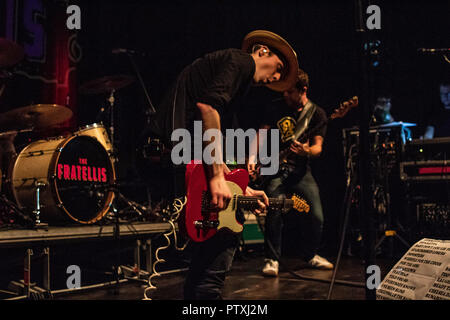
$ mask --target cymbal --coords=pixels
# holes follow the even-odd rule
[[[0,38],[0,68],[8,67],[12,66],[16,64],[23,59],[24,55],[24,51],[22,47],[15,43],[9,40],[2,38]]]
[[[19,108],[0,114],[0,126],[7,128],[20,129],[25,128],[42,129],[47,128],[65,121],[71,118],[73,113],[68,107],[52,104],[38,104]]]
[[[411,123],[399,121],[400,122],[393,122],[381,125],[379,126],[382,127],[389,127],[398,126],[409,127],[416,126],[416,124],[415,123]]]
[[[83,84],[80,88],[80,93],[85,94],[92,94],[111,93],[111,91],[120,89],[125,87],[129,85],[134,82],[135,78],[133,76],[125,75],[114,75],[112,76],[107,76],[89,81]]]

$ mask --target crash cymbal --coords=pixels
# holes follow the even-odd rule
[[[123,75],[115,75],[111,76],[107,76],[100,78],[92,80],[83,84],[80,88],[80,93],[85,94],[92,94],[111,93],[112,90],[117,90],[125,87],[129,85],[134,82],[135,78],[133,76]]]
[[[380,125],[380,127],[389,127],[398,126],[409,127],[416,126],[416,123],[411,123],[399,121],[400,122],[393,122],[385,124]]]
[[[16,64],[23,59],[24,55],[24,51],[22,47],[15,43],[9,40],[2,38],[0,38],[0,68],[3,68],[12,66]]]
[[[70,119],[73,113],[68,107],[53,104],[39,104],[35,105],[32,105],[12,110],[0,115],[0,124],[3,128],[22,129],[29,128],[38,129],[36,130],[47,128],[63,122]]]

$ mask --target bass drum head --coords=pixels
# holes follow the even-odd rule
[[[54,169],[53,175],[54,179],[53,186],[55,194],[57,198],[57,202],[70,218],[78,222],[87,224],[96,222],[102,218],[108,211],[113,199],[114,194],[109,187],[115,180],[115,172],[110,158],[104,147],[96,139],[89,136],[75,136],[66,140],[63,145],[59,147],[60,152],[55,158],[55,163],[49,167]]]

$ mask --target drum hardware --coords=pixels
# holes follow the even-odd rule
[[[111,144],[111,155],[113,159],[113,162],[116,163],[118,159],[117,160],[117,156],[115,148],[114,121],[114,104],[115,100],[114,95],[115,90],[113,88],[108,99],[109,105],[110,103],[110,125],[109,130],[110,128]]]
[[[40,192],[41,188],[43,188],[47,186],[45,183],[35,181],[36,195],[36,208],[33,212],[35,215],[35,222],[34,227],[39,229],[40,228],[47,228],[48,226],[48,224],[46,223],[42,223],[40,219],[41,208],[42,206],[40,202]]]
[[[117,200],[121,200],[129,206],[118,211],[114,206],[113,211],[115,217],[119,217],[121,213],[125,211],[127,208],[131,208],[140,216],[144,216],[146,211],[147,211],[147,207],[144,206],[136,202],[131,200],[126,197],[120,192],[119,187],[120,184],[116,183],[113,184],[104,186],[97,187],[100,189],[106,189],[113,192],[115,195]]]
[[[10,223],[23,225],[31,228],[34,224],[36,222],[32,219],[21,209],[12,201],[4,194],[0,194],[0,224],[8,224]]]
[[[160,162],[161,160],[162,155],[165,149],[164,145],[160,139],[156,138],[148,137],[146,142],[142,148],[141,153],[143,157],[143,159],[150,160],[150,162]]]

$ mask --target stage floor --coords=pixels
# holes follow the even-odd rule
[[[280,269],[279,278],[265,277],[261,273],[263,258],[259,252],[243,255],[238,255],[235,259],[232,269],[226,280],[223,296],[225,300],[326,300],[330,284],[322,280],[330,280],[332,276],[332,271],[326,271],[307,268],[302,260],[295,258],[285,258],[286,267],[303,277],[317,278],[323,281],[305,280],[297,278],[286,270]],[[144,298],[144,291],[147,285],[138,282],[130,281],[130,282],[114,285],[108,288],[97,289],[83,292],[58,295],[53,298],[56,300],[140,300]],[[152,300],[183,300],[184,271],[166,274],[153,278],[152,282],[158,289],[147,292]],[[364,282],[364,263],[360,258],[350,257],[342,257],[336,279],[353,282]],[[352,286],[335,283],[333,287],[332,300],[365,300],[365,288]],[[396,262],[392,259],[377,259],[383,278]]]

